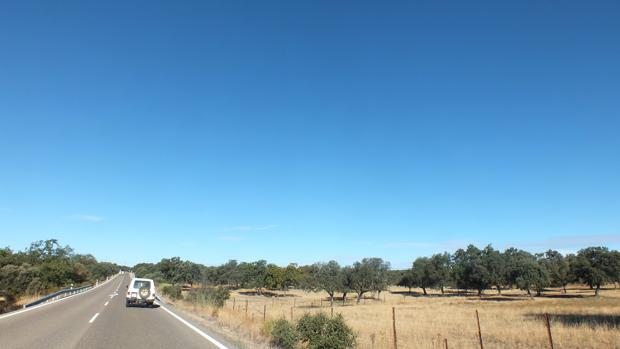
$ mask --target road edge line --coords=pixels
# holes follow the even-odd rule
[[[198,328],[170,310],[163,306],[160,302],[156,302],[159,306],[162,309],[179,321],[188,327],[201,336],[209,341],[220,349],[230,349],[227,347],[199,329]]]

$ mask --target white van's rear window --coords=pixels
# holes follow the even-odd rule
[[[150,284],[152,284],[148,281],[144,281],[136,280],[134,283],[133,288],[137,288],[138,289],[143,287],[147,287],[150,288]]]

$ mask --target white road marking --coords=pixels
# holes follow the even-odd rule
[[[109,304],[109,301],[108,301],[103,305],[106,306]]]
[[[99,313],[96,313],[89,321],[89,323],[91,323],[95,321],[95,320],[99,315]]]
[[[224,345],[202,331],[195,326],[188,322],[165,307],[159,302],[156,302],[160,307],[162,309],[179,321],[210,342],[220,349],[229,349],[228,347],[224,346]]]
[[[46,302],[38,305],[23,309],[11,312],[0,316],[0,319],[6,318],[40,308],[48,305],[66,300],[75,297],[85,294],[100,287],[106,283],[110,281],[116,277],[115,275],[113,278],[105,282],[101,283],[94,287],[83,292],[79,293],[69,296],[53,301]]]

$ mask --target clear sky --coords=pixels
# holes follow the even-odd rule
[[[53,238],[103,259],[129,264],[174,256],[214,265],[230,259],[307,263],[334,258],[345,264],[362,257],[384,257],[396,267],[407,267],[415,257],[474,244],[504,248],[511,245],[537,252],[548,247],[568,251],[591,245],[620,246],[620,2],[522,1],[409,1],[405,2],[321,1],[202,1],[190,2],[62,1],[0,3],[0,245],[22,250],[33,240]]]

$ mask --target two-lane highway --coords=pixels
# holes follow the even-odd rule
[[[84,293],[76,295],[60,301],[24,311],[0,315],[0,345],[1,349],[22,348],[156,348],[204,348],[233,349],[230,345],[225,344],[194,324],[188,322],[165,306],[151,308],[143,307],[125,307],[125,291],[130,279],[129,274],[121,274],[106,283]]]

